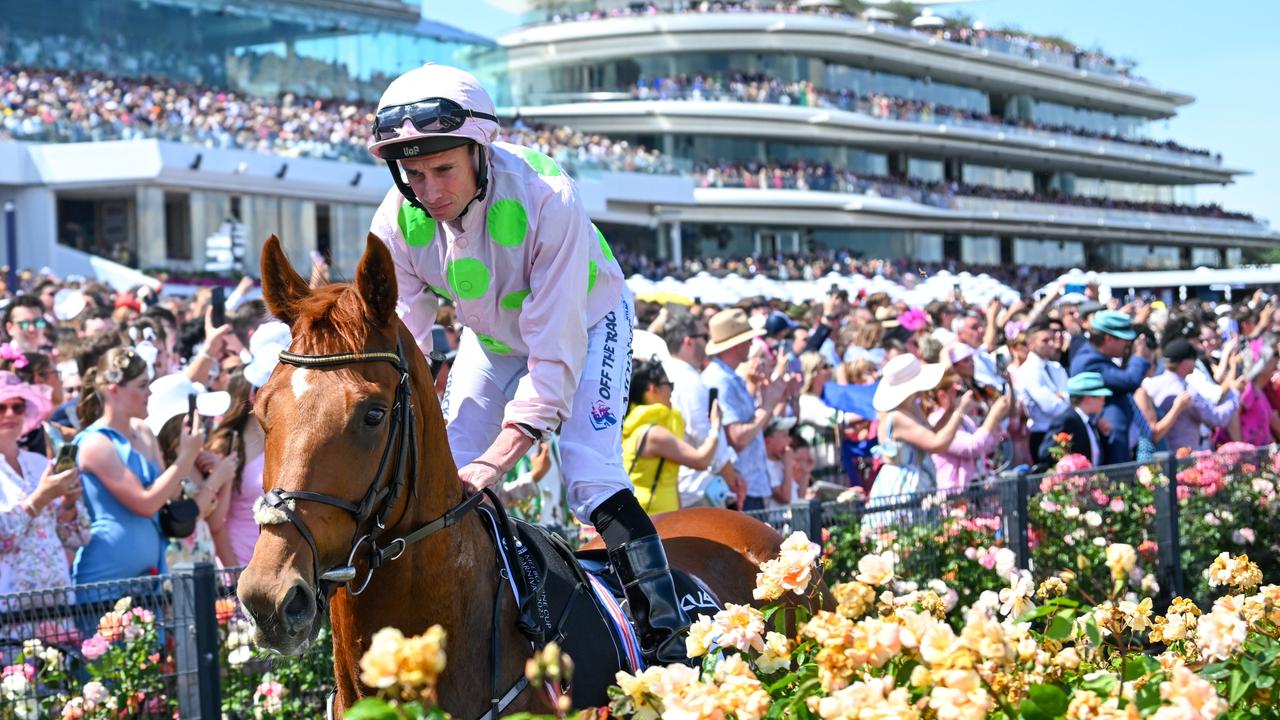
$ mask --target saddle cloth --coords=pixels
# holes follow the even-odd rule
[[[617,671],[637,672],[644,668],[638,638],[627,612],[624,594],[603,550],[574,553],[563,538],[547,530],[519,520],[506,521],[502,514],[481,506],[500,549],[499,566],[504,569],[520,607],[519,624],[521,632],[538,648],[555,641],[572,659],[575,669],[569,690],[575,708],[607,706],[607,688],[614,683]],[[681,604],[692,619],[700,613],[713,614],[723,607],[708,587],[695,577],[678,570],[672,570]]]

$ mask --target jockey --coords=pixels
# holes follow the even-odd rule
[[[378,104],[370,153],[386,162],[395,183],[376,213],[370,229],[390,247],[399,288],[398,312],[425,354],[432,352],[432,328],[441,298],[456,304],[458,321],[466,326],[448,380],[442,406],[453,456],[468,493],[498,483],[535,442],[558,430],[569,503],[578,519],[594,525],[608,548],[611,563],[620,579],[648,661],[663,664],[686,661],[683,630],[690,624],[679,603],[663,547],[652,522],[636,500],[622,460],[620,418],[625,416],[631,373],[633,305],[620,268],[602,234],[590,221],[574,183],[552,158],[533,149],[495,141],[499,128],[493,101],[475,77],[456,68],[428,63],[393,80]]]

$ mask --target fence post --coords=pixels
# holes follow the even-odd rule
[[[215,569],[211,563],[202,562],[194,564],[185,563],[175,566],[172,574],[177,682],[180,717],[192,720],[218,720],[221,716],[220,706],[221,702],[218,635],[215,605],[217,590]]]
[[[804,499],[795,501],[791,505],[791,527],[793,532],[798,530],[805,532],[811,542],[822,544],[821,536],[823,527],[823,509],[821,503],[813,500]]]
[[[1167,453],[1164,472],[1167,482],[1156,485],[1155,492],[1156,525],[1158,549],[1157,564],[1161,593],[1165,600],[1169,601],[1185,592],[1181,560],[1179,508],[1177,494],[1177,485],[1178,459],[1174,453]]]
[[[1028,508],[1029,498],[1028,485],[1030,478],[1025,471],[1020,471],[1004,482],[1001,497],[1005,532],[1010,549],[1014,550],[1018,568],[1030,570],[1030,552],[1028,522],[1029,515]]]

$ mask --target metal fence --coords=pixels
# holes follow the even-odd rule
[[[1165,602],[1180,594],[1204,602],[1211,595],[1202,576],[1219,552],[1247,553],[1265,569],[1280,569],[1280,512],[1277,488],[1280,484],[1280,457],[1275,446],[1181,456],[1160,452],[1152,460],[1066,472],[1007,475],[976,483],[960,492],[914,494],[824,502],[806,500],[748,513],[786,534],[800,529],[815,540],[834,530],[856,525],[864,537],[912,532],[929,542],[929,530],[938,528],[945,518],[962,518],[990,528],[1001,545],[1014,551],[1017,567],[1042,573],[1057,571],[1050,549],[1072,541],[1066,537],[1072,525],[1099,527],[1107,542],[1126,543],[1149,554],[1159,588],[1154,594]],[[909,568],[915,579],[931,579],[938,567],[920,566]],[[1050,499],[1054,489],[1067,501],[1057,504]]]
[[[210,720],[260,717],[253,707],[252,688],[260,678],[294,659],[274,658],[256,651],[238,662],[231,659],[230,644],[248,642],[242,610],[233,600],[240,568],[220,570],[207,563],[177,566],[171,575],[145,577],[0,596],[0,657],[6,674],[27,672],[27,682],[0,683],[0,718],[39,718],[60,716],[63,705],[80,694],[84,684],[98,678],[89,669],[101,651],[85,641],[114,632],[102,618],[113,612],[120,600],[128,597],[130,608],[142,608],[154,617],[155,639],[137,653],[159,667],[144,674],[138,692],[146,697],[119,717]],[[326,667],[327,683],[290,684],[297,673],[282,673],[283,688],[302,706],[322,717],[325,699],[331,686],[331,646],[322,641],[309,651],[310,659]],[[243,696],[238,703],[223,702],[238,691]],[[227,642],[238,631],[238,641]],[[117,683],[120,677],[102,678]]]

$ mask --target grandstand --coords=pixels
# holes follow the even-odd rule
[[[672,213],[655,245],[656,254],[680,264],[684,256],[750,255],[847,249],[863,256],[1002,265],[1152,268],[1235,265],[1248,249],[1273,245],[1278,234],[1249,216],[1196,202],[1195,185],[1229,183],[1242,172],[1209,151],[1154,136],[1154,126],[1194,99],[1152,84],[1109,56],[1048,39],[966,25],[902,4],[854,3],[867,9],[854,15],[837,3],[728,1],[598,2],[542,3],[525,26],[500,38],[494,64],[511,94],[507,112],[530,121],[563,124],[660,149],[675,160],[693,163],[697,185],[693,206]]]
[[[957,260],[970,267],[1103,268],[1231,266],[1249,249],[1269,247],[1278,235],[1247,214],[1195,202],[1195,184],[1230,182],[1238,173],[1210,150],[1152,137],[1149,126],[1193,99],[1155,87],[1106,55],[1036,38],[936,23],[889,23],[832,10],[822,3],[651,5],[612,2],[539,3],[529,25],[494,42],[422,17],[416,6],[395,0],[55,0],[35,5],[0,0],[0,200],[14,207],[19,266],[83,267],[86,252],[136,268],[184,273],[225,267],[210,261],[228,233],[244,240],[243,257],[254,259],[265,236],[276,232],[299,263],[314,249],[329,258],[340,276],[350,274],[371,216],[390,183],[364,150],[373,103],[391,77],[423,60],[458,64],[479,74],[513,122],[503,138],[550,154],[578,180],[588,211],[621,257],[640,258],[635,270],[680,272],[698,258],[827,254],[931,264]]]

